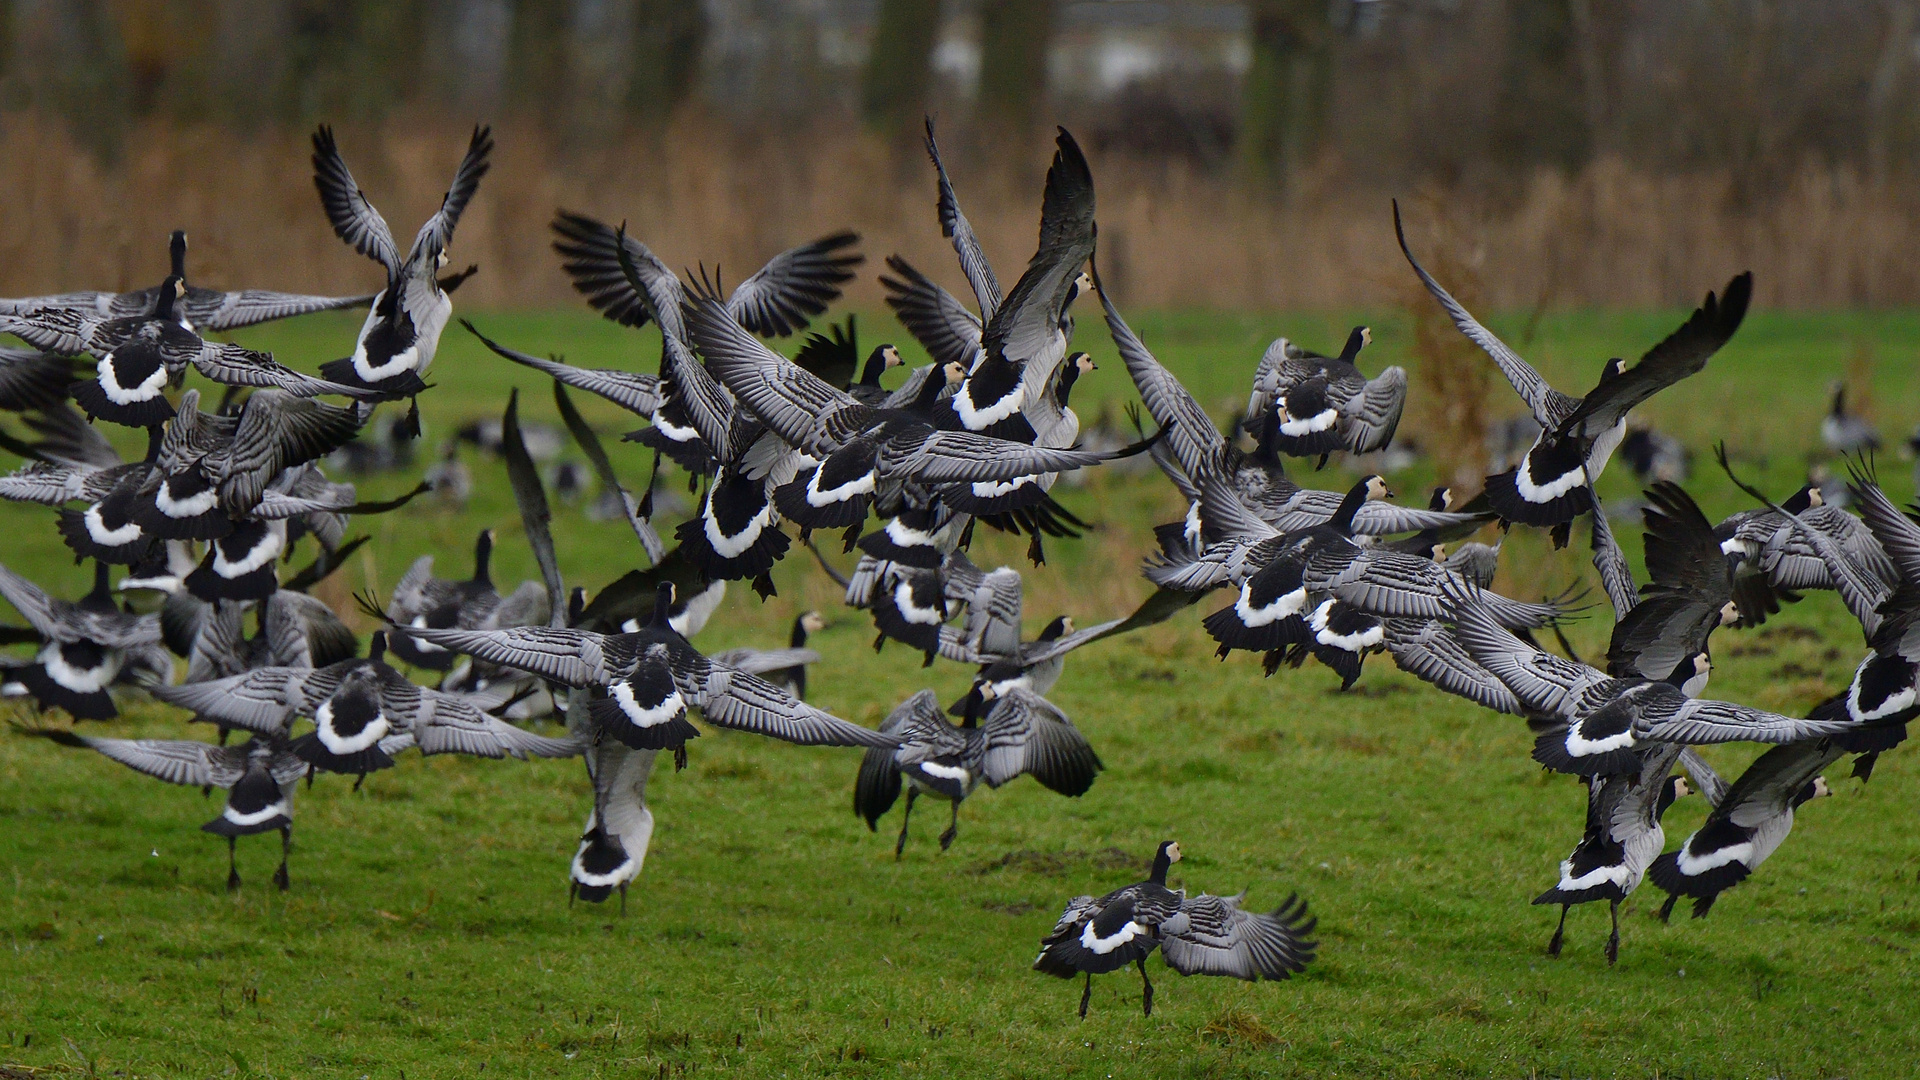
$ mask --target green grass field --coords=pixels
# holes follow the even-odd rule
[[[1837,797],[1806,806],[1786,847],[1702,921],[1657,922],[1652,885],[1624,908],[1620,964],[1604,963],[1605,909],[1575,910],[1560,960],[1543,954],[1557,911],[1529,906],[1581,833],[1584,792],[1531,764],[1523,726],[1441,695],[1375,659],[1353,693],[1315,667],[1262,680],[1255,657],[1217,662],[1198,622],[1212,600],[1169,624],[1076,653],[1052,697],[1086,732],[1108,767],[1086,797],[1067,801],[1025,780],[967,801],[952,852],[937,852],[944,807],[923,805],[903,861],[891,856],[899,809],[872,835],[850,811],[858,751],[797,748],[710,729],[683,772],[657,771],[649,795],[658,829],[628,910],[566,903],[566,868],[591,799],[580,763],[407,758],[356,793],[334,776],[299,794],[291,892],[272,890],[273,837],[241,843],[242,891],[225,892],[220,840],[196,830],[220,805],[86,754],[0,732],[0,1063],[0,1075],[371,1077],[578,1076],[1910,1076],[1920,1053],[1920,837],[1911,826],[1920,778],[1910,751],[1889,754],[1865,787],[1834,768]],[[1642,411],[1696,449],[1694,492],[1712,516],[1744,505],[1705,451],[1724,437],[1750,472],[1784,494],[1802,477],[1830,380],[1869,342],[1878,364],[1873,410],[1892,437],[1920,415],[1920,314],[1756,315],[1707,371]],[[1028,970],[1064,899],[1137,880],[1159,839],[1183,842],[1175,883],[1269,907],[1298,890],[1319,917],[1320,960],[1288,984],[1177,978],[1155,958],[1156,1014],[1143,1019],[1135,977],[1098,978],[1088,1020],[1074,1017],[1079,988]],[[831,618],[810,683],[814,702],[868,725],[923,685],[957,697],[970,672],[892,648],[874,655],[871,628],[797,547],[767,603],[736,587],[699,645],[778,644],[795,613],[816,606]],[[1135,573],[1152,525],[1184,509],[1159,477],[1108,475],[1061,497],[1099,530],[1049,547],[1050,565],[1029,573],[1028,629],[1065,610],[1085,623],[1122,614],[1149,591]],[[1277,332],[1326,347],[1360,317],[1376,320],[1368,370],[1405,357],[1406,317],[1369,311],[1284,317],[1136,313],[1134,327],[1221,419],[1240,403],[1259,349]],[[1719,636],[1714,696],[1800,710],[1842,685],[1863,652],[1858,630],[1832,595],[1818,595],[1757,631]],[[478,493],[464,514],[429,505],[359,523],[375,540],[326,595],[391,583],[423,551],[464,577],[475,530],[499,527],[502,588],[535,574],[499,465],[475,461]],[[549,384],[483,350],[457,326],[448,333],[424,407],[431,444],[466,418],[497,414],[518,385],[529,418],[554,422]],[[1607,355],[1634,356],[1678,322],[1675,313],[1548,316],[1528,352],[1564,389],[1582,390]],[[475,317],[504,343],[597,366],[653,366],[657,340],[572,312]],[[625,528],[561,507],[553,527],[567,579],[597,589],[643,559]],[[5,507],[0,560],[70,596],[86,588],[41,508]],[[246,336],[307,371],[351,343],[353,319],[318,317]],[[1508,544],[1517,589],[1554,589],[1590,574],[1585,555],[1518,536]],[[1083,418],[1133,395],[1095,314],[1082,311],[1080,339],[1104,364],[1075,394]],[[100,734],[209,738],[170,709],[137,704]],[[1611,620],[1601,608],[1569,632],[1581,650],[1600,650]],[[1670,847],[1705,815],[1697,797],[1667,814]],[[1020,544],[983,536],[975,561],[1019,563]],[[1881,478],[1899,499],[1913,494],[1907,466],[1887,456]],[[628,422],[608,405],[578,399],[609,437]],[[1421,499],[1429,478],[1418,469],[1391,478],[1404,499]],[[636,447],[615,446],[616,464],[637,484],[646,465]],[[1732,746],[1707,756],[1735,772],[1754,751]],[[1631,476],[1616,467],[1602,492],[1630,495]],[[402,490],[409,477],[365,482],[371,496]]]

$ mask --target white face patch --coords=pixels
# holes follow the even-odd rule
[[[854,479],[828,490],[823,491],[818,487],[820,473],[817,469],[809,479],[806,488],[806,502],[816,508],[845,502],[858,496],[874,493],[877,481],[876,473],[871,470]]]
[[[1736,862],[1747,866],[1754,853],[1754,846],[1750,840],[1718,849],[1696,856],[1691,851],[1692,836],[1677,854],[1677,868],[1686,876],[1697,876]]]
[[[615,700],[624,716],[637,727],[650,728],[669,723],[686,712],[684,700],[677,689],[671,692],[656,706],[648,707],[639,703],[629,683],[622,681],[610,686],[610,696]]]
[[[907,622],[920,625],[938,626],[945,622],[947,613],[943,608],[926,608],[918,606],[914,602],[911,582],[902,581],[895,584],[894,595],[895,608]]]
[[[1097,936],[1091,921],[1084,926],[1080,941],[1082,946],[1097,955],[1105,955],[1125,945],[1141,935],[1149,932],[1149,928],[1130,920],[1109,937],[1103,938]]]
[[[1024,405],[1026,397],[1025,382],[1021,381],[1007,395],[983,408],[976,406],[971,397],[971,382],[964,383],[955,394],[951,401],[955,412],[969,430],[978,431],[1020,412]]]
[[[351,736],[344,736],[335,732],[332,726],[334,712],[333,703],[331,699],[321,704],[315,713],[316,733],[319,740],[328,751],[337,756],[346,756],[364,751],[374,746],[391,731],[391,727],[383,711],[376,714],[359,733]]]
[[[1307,592],[1304,586],[1283,594],[1268,604],[1257,608],[1251,604],[1249,582],[1242,585],[1239,598],[1235,605],[1235,610],[1243,624],[1249,627],[1264,626],[1301,612],[1308,599]]]
[[[167,517],[175,519],[186,519],[200,516],[214,509],[218,501],[217,491],[211,487],[188,497],[176,500],[171,495],[168,484],[162,483],[155,494],[155,506]]]
[[[143,534],[139,525],[131,521],[117,528],[110,528],[105,524],[100,506],[96,504],[88,508],[83,514],[83,522],[90,540],[104,547],[116,547],[131,543],[139,539]]]
[[[762,506],[734,538],[725,536],[713,514],[710,501],[703,515],[703,527],[706,537],[716,554],[727,559],[735,558],[752,548],[773,519],[774,509],[771,503]]]
[[[1722,542],[1719,548],[1723,554],[1751,559],[1758,555],[1759,545],[1753,542],[1734,537]]]
[[[169,377],[166,366],[161,364],[136,386],[129,388],[122,387],[119,382],[113,364],[114,353],[108,353],[97,362],[97,373],[98,381],[109,400],[120,405],[129,405],[150,401],[159,396]]]
[[[114,649],[104,650],[99,667],[80,669],[68,663],[56,641],[43,648],[37,658],[50,679],[64,688],[79,694],[97,693],[109,686],[120,671],[122,660],[121,651]]]

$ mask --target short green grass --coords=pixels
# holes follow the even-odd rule
[[[1065,801],[1026,780],[967,802],[953,850],[937,852],[944,808],[924,803],[903,861],[891,857],[898,809],[871,835],[849,810],[857,751],[795,748],[719,731],[694,742],[686,772],[657,772],[649,796],[659,827],[628,909],[566,904],[566,865],[590,800],[579,763],[409,758],[356,791],[334,776],[299,794],[291,893],[272,891],[273,837],[241,844],[242,891],[225,892],[221,843],[195,829],[219,804],[39,740],[0,734],[0,1059],[31,1069],[136,1076],[1300,1076],[1906,1076],[1920,1052],[1911,1003],[1920,989],[1920,840],[1910,826],[1920,775],[1904,751],[1804,812],[1787,847],[1704,920],[1659,924],[1651,886],[1624,908],[1620,965],[1604,963],[1605,910],[1576,910],[1562,959],[1542,955],[1556,912],[1529,906],[1581,831],[1582,791],[1530,764],[1522,726],[1444,697],[1376,660],[1351,694],[1316,668],[1262,679],[1252,657],[1217,663],[1197,622],[1213,601],[1163,627],[1077,653],[1052,697],[1087,733],[1108,767],[1086,797]],[[1863,341],[1878,350],[1875,410],[1891,435],[1920,413],[1920,315],[1760,312],[1706,374],[1648,405],[1644,414],[1702,450],[1692,487],[1713,515],[1742,505],[1703,450],[1722,437],[1777,491],[1797,481],[1832,379]],[[1289,984],[1182,978],[1150,961],[1159,994],[1150,1020],[1129,973],[1098,978],[1089,1019],[1074,1017],[1079,990],[1027,968],[1064,899],[1135,881],[1158,840],[1183,841],[1176,883],[1271,906],[1298,890],[1319,917],[1320,960]],[[969,673],[891,648],[875,656],[871,629],[797,548],[770,602],[736,588],[701,645],[775,644],[805,606],[829,614],[811,692],[817,703],[869,725],[922,685],[956,697]],[[1122,613],[1147,592],[1135,571],[1151,525],[1182,509],[1158,478],[1105,476],[1062,497],[1100,529],[1049,548],[1050,566],[1029,573],[1029,625],[1066,610],[1085,622]],[[1759,631],[1720,637],[1716,695],[1798,710],[1844,683],[1862,645],[1835,598],[1816,595]],[[475,529],[501,528],[500,581],[534,573],[499,466],[478,462],[479,492],[464,514],[422,505],[361,524],[376,540],[328,595],[392,581],[422,551],[463,575]],[[1331,346],[1353,316],[1142,315],[1135,327],[1221,418],[1233,411],[1259,349],[1275,332]],[[452,330],[423,405],[435,439],[464,418],[497,413],[517,385],[530,418],[552,420],[549,387]],[[1573,390],[1615,351],[1631,356],[1675,324],[1674,313],[1549,316],[1527,352]],[[593,365],[653,365],[654,340],[572,312],[478,316],[504,342]],[[568,579],[597,588],[641,559],[622,528],[561,507],[554,528]],[[40,509],[7,508],[3,561],[72,596],[85,586]],[[307,370],[351,341],[352,320],[320,317],[248,336]],[[1521,536],[1510,543],[1528,588],[1553,588],[1588,573],[1584,557]],[[1132,395],[1094,316],[1081,325],[1104,369],[1080,387],[1082,415]],[[206,738],[169,710],[137,705],[97,733]],[[1374,317],[1373,365],[1402,358],[1405,317]],[[1599,650],[1609,621],[1600,612],[1571,631],[1581,649]],[[1696,798],[1669,813],[1670,845],[1705,813]],[[1019,545],[983,536],[975,559],[1018,562]],[[1882,478],[1902,499],[1912,492],[1905,465],[1885,460]],[[604,432],[624,430],[617,411],[582,400]],[[615,460],[636,483],[646,462],[629,446]],[[1731,772],[1753,752],[1729,747],[1708,755]],[[1424,490],[1419,471],[1393,479],[1405,498]],[[1605,490],[1628,495],[1632,481],[1616,468]],[[363,486],[378,495],[406,484],[388,477]]]

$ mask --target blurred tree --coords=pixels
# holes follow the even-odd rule
[[[940,0],[882,0],[863,79],[862,100],[864,117],[870,126],[893,139],[915,128],[924,108],[931,67],[931,57],[940,24]]]
[[[1251,0],[1250,7],[1252,59],[1242,84],[1238,150],[1244,176],[1255,182],[1284,182],[1288,172],[1305,164],[1318,149],[1332,82],[1332,31],[1327,0]]]
[[[508,77],[509,99],[513,107],[547,122],[562,120],[566,114],[569,59],[570,0],[516,0],[512,22]]]
[[[423,28],[423,86],[438,102],[476,117],[497,112],[504,96],[514,20],[514,0],[429,0]]]
[[[636,0],[633,69],[627,93],[634,116],[649,124],[663,123],[688,96],[694,86],[708,29],[704,6],[687,0]]]
[[[1885,189],[1890,171],[1890,146],[1894,121],[1894,102],[1903,71],[1912,64],[1916,21],[1916,4],[1911,0],[1886,0],[1886,30],[1868,89],[1868,138],[1867,153],[1870,174],[1875,187]]]
[[[1021,139],[1029,132],[1046,90],[1048,56],[1055,23],[1055,0],[981,0],[979,7],[981,53],[978,98],[980,120],[1002,138]]]
[[[1510,164],[1548,163],[1570,171],[1585,163],[1592,146],[1589,121],[1592,110],[1582,76],[1580,41],[1571,0],[1507,0],[1506,54],[1499,97],[1492,119],[1491,148],[1496,157]]]
[[[285,41],[286,73],[276,112],[299,125],[318,119],[365,121],[379,120],[394,106],[411,98],[419,85],[419,62],[424,21],[422,0],[293,0],[289,10]]]
[[[116,159],[126,127],[128,86],[126,53],[111,12],[102,5],[78,0],[41,0],[35,3],[10,5],[11,71],[17,77],[22,104],[35,104],[62,117],[78,142],[104,162]]]

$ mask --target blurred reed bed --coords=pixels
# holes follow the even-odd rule
[[[1606,156],[1572,175],[1544,168],[1497,198],[1433,186],[1394,192],[1333,164],[1301,172],[1280,192],[1178,161],[1097,153],[1102,273],[1127,305],[1251,310],[1325,308],[1404,302],[1406,275],[1393,241],[1388,197],[1401,195],[1421,250],[1471,266],[1479,302],[1490,308],[1688,306],[1739,269],[1756,268],[1759,304],[1808,308],[1894,305],[1920,302],[1919,219],[1898,186],[1875,186],[1850,167],[1808,164],[1759,196],[1722,171],[1653,175]],[[719,265],[733,281],[785,246],[846,226],[863,232],[870,266],[849,298],[863,309],[878,306],[880,258],[896,252],[957,287],[951,255],[934,222],[932,175],[914,146],[881,140],[850,120],[739,127],[691,106],[662,128],[616,132],[585,146],[527,119],[499,124],[496,165],[462,224],[454,259],[483,266],[462,300],[485,307],[532,308],[575,303],[549,248],[546,223],[557,205],[625,221],[673,266]],[[13,205],[0,223],[0,290],[10,294],[148,283],[163,271],[164,233],[177,226],[193,233],[192,273],[199,281],[316,290],[369,288],[376,273],[331,236],[311,188],[306,134],[150,120],[131,129],[110,166],[75,141],[64,124],[26,110],[0,123],[0,175]],[[405,109],[376,124],[341,126],[341,144],[361,183],[405,242],[435,205],[467,132],[440,114]],[[1032,251],[1046,142],[1037,136],[1025,149],[957,147],[950,164],[970,218],[1008,279]]]

